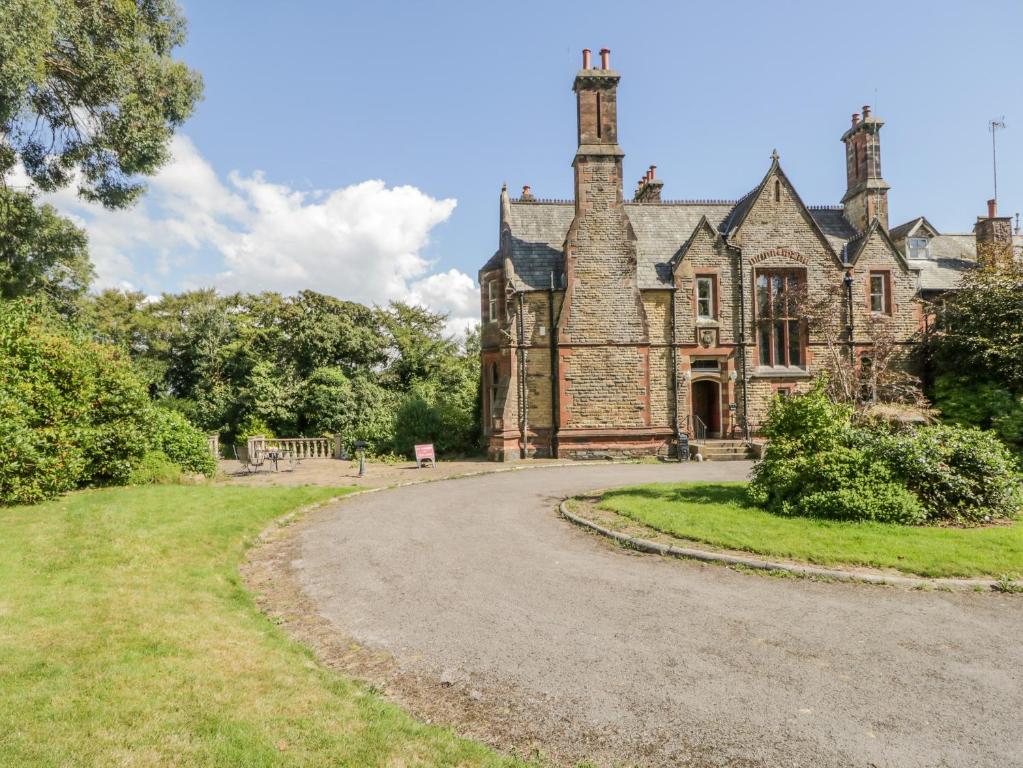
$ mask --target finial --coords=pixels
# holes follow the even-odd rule
[[[507,190],[508,186],[506,181],[504,182],[503,182],[501,190],[503,192],[507,192]]]
[[[777,162],[779,159],[779,154],[776,148],[772,150],[771,157],[772,161]]]

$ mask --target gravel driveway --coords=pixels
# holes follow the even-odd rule
[[[748,462],[681,466],[621,465],[552,468],[487,475],[402,488],[352,498],[312,515],[297,529],[293,573],[316,611],[340,632],[394,659],[395,668],[440,682],[450,694],[491,701],[506,720],[518,718],[531,741],[557,757],[643,765],[822,766],[960,766],[1002,768],[1023,765],[1023,597],[994,594],[953,594],[766,577],[620,550],[562,520],[555,512],[559,498],[596,488],[674,479],[738,479],[749,469]],[[488,737],[483,726],[461,730]]]

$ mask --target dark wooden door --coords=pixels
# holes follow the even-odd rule
[[[718,382],[704,380],[692,382],[692,402],[693,414],[701,419],[706,425],[709,433],[720,434],[720,417],[719,388]]]

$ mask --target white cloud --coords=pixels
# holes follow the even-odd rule
[[[473,278],[455,269],[434,273],[434,265],[422,255],[432,230],[450,217],[456,205],[455,199],[436,199],[412,186],[387,187],[382,180],[370,180],[333,190],[303,191],[268,181],[260,171],[245,175],[234,171],[223,181],[187,137],[179,135],[172,142],[172,161],[150,180],[148,193],[138,205],[127,211],[108,211],[79,199],[69,188],[47,198],[87,229],[100,287],[133,285],[151,292],[211,285],[222,290],[295,292],[307,288],[372,305],[400,299],[450,314],[449,330],[460,333],[478,317],[478,294]]]

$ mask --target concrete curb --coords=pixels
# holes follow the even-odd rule
[[[990,579],[929,578],[891,575],[885,575],[771,561],[756,557],[739,556],[699,549],[669,545],[630,536],[609,529],[567,510],[567,499],[563,499],[559,506],[560,512],[567,520],[643,552],[767,571],[784,572],[803,577],[901,587],[975,591],[979,588],[992,591],[1000,582]]]

